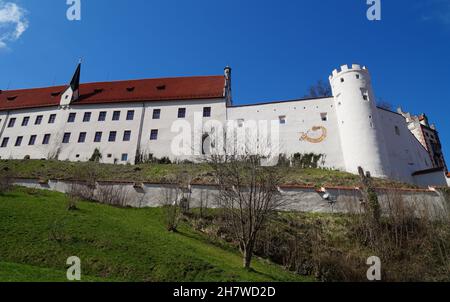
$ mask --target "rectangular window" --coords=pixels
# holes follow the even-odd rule
[[[10,128],[14,127],[16,120],[16,118],[12,118],[9,120],[8,127]]]
[[[160,119],[161,111],[161,109],[154,109],[153,112],[153,119],[156,120]]]
[[[21,146],[23,140],[23,136],[18,136],[20,137],[17,137],[15,145],[17,147]]]
[[[129,110],[127,113],[127,121],[131,121],[134,120],[134,116],[135,112],[134,110]]]
[[[285,125],[287,122],[286,116],[280,116],[279,119],[279,121],[281,125]]]
[[[1,148],[3,148],[7,147],[9,140],[9,139],[10,138],[6,137],[4,138],[3,138],[1,146]]]
[[[124,132],[123,141],[130,141],[131,139],[131,131],[126,131]]]
[[[87,134],[86,132],[81,132],[79,136],[78,143],[85,143]]]
[[[102,138],[102,132],[96,132],[95,135],[94,142],[98,142],[97,143],[101,142]]]
[[[68,123],[74,123],[76,118],[76,113],[71,113],[69,114]]]
[[[99,113],[99,116],[98,121],[106,121],[107,113],[108,112],[103,111]]]
[[[30,118],[31,117],[24,117],[22,121],[22,126],[28,126],[28,125]]]
[[[48,145],[49,144],[51,135],[49,134],[45,134],[43,139],[43,143],[44,145]]]
[[[128,161],[128,154],[122,154],[121,159],[122,162],[124,162]]]
[[[156,129],[152,130],[151,131],[150,140],[157,140],[158,138],[158,130]]]
[[[113,116],[112,120],[114,121],[118,121],[120,120],[120,116],[121,112],[119,111],[115,111],[113,112]]]
[[[185,118],[186,116],[186,108],[179,108],[178,111],[178,118]]]
[[[111,142],[115,142],[116,140],[117,132],[115,131],[111,131],[109,135],[109,140],[107,141]]]
[[[49,117],[48,123],[50,124],[54,124],[56,120],[56,114],[51,114]]]
[[[203,110],[203,117],[211,117],[211,107],[204,107]]]
[[[328,121],[328,114],[326,113],[321,113],[321,120],[324,121]]]
[[[35,121],[35,125],[41,125],[42,123],[43,117],[44,116],[41,115],[37,116]]]
[[[90,112],[86,112],[84,113],[83,122],[90,122],[92,113]]]
[[[63,143],[66,144],[70,142],[71,133],[64,133],[63,139]]]
[[[29,143],[30,146],[35,145],[37,137],[36,135],[32,135],[30,138]]]

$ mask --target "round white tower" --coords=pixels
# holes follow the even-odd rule
[[[332,87],[338,123],[345,166],[347,171],[353,173],[358,173],[358,167],[360,167],[377,177],[384,177],[388,176],[388,158],[382,130],[380,128],[377,109],[369,72],[366,67],[362,67],[354,63],[350,68],[346,65],[341,66],[341,70],[334,70],[329,79]]]

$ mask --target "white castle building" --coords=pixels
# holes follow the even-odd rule
[[[175,124],[181,121],[193,126],[200,118],[203,122],[218,121],[223,124],[233,121],[237,127],[244,127],[248,121],[276,121],[279,126],[280,153],[287,155],[312,153],[323,155],[320,166],[355,173],[360,166],[376,177],[385,177],[420,185],[447,185],[449,177],[436,127],[430,126],[425,115],[413,116],[400,110],[396,112],[377,107],[370,74],[366,67],[354,64],[350,67],[345,65],[338,70],[334,70],[329,78],[333,97],[310,98],[239,106],[233,104],[231,84],[231,68],[225,68],[225,75],[219,76],[167,78],[79,84],[80,65],[70,85],[44,88],[0,91],[0,159],[54,159],[74,161],[88,161],[96,149],[100,150],[102,163],[134,164],[137,155],[150,154],[157,158],[167,157],[174,161],[178,160],[193,159],[194,155],[179,156],[171,147],[180,133]]]

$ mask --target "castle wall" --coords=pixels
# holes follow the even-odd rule
[[[280,122],[280,117],[285,117],[285,123],[280,123],[280,152],[288,156],[298,153],[307,153],[324,154],[324,162],[322,166],[337,169],[344,169],[345,167],[341,151],[340,136],[337,127],[337,119],[332,98],[315,99],[304,100],[234,107],[228,108],[228,119],[236,121],[243,120],[244,122],[265,120],[270,122],[273,121]],[[326,116],[326,120],[322,119]]]
[[[414,183],[415,181],[411,174],[417,171],[427,170],[433,168],[428,152],[410,131],[404,117],[399,114],[382,109],[378,109],[378,114],[380,118],[380,125],[386,144],[390,165],[387,176],[391,178],[401,180],[410,183]]]
[[[151,153],[156,157],[169,157],[172,161],[181,158],[172,153],[171,143],[178,132],[172,132],[172,123],[182,120],[188,125],[194,125],[194,115],[200,116],[200,124],[212,118],[225,123],[226,117],[226,108],[224,99],[215,100],[175,101],[165,101],[144,103],[119,103],[113,104],[79,105],[74,104],[66,109],[54,107],[10,111],[7,118],[7,112],[1,112],[0,119],[0,127],[6,123],[0,139],[0,145],[4,138],[9,138],[7,146],[0,148],[0,159],[23,159],[26,155],[33,159],[49,159],[57,156],[58,160],[88,161],[97,147],[102,155],[101,163],[134,163],[137,148],[139,142],[143,153]],[[211,107],[211,117],[203,118],[203,107]],[[178,108],[186,108],[186,118],[178,119]],[[161,109],[160,119],[153,119],[153,109]],[[151,130],[158,130],[157,140],[150,140]],[[124,141],[124,131],[131,131],[130,141]],[[97,131],[102,133],[100,142],[93,142]],[[50,140],[48,144],[42,144],[45,134],[50,134]],[[120,117],[118,121],[113,120],[114,111],[120,111]],[[127,111],[134,111],[133,120],[127,120]],[[106,121],[99,121],[100,112],[106,112]],[[110,132],[116,132],[116,137],[114,142],[109,141]],[[70,133],[70,138],[67,143],[63,143],[64,133]],[[88,112],[92,114],[89,121],[84,122],[84,115]],[[74,122],[68,123],[70,113],[76,114]],[[55,123],[48,123],[51,114],[56,114]],[[79,142],[80,133],[86,133],[85,142]],[[28,125],[22,127],[22,122],[25,117],[29,117]],[[29,145],[30,137],[36,135],[36,140],[33,145]],[[36,126],[35,121],[38,116],[42,116],[42,122]],[[16,146],[17,137],[23,137],[20,146]],[[16,119],[13,127],[8,127],[9,120]],[[191,136],[195,133],[192,127]]]

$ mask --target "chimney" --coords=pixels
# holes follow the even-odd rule
[[[227,65],[224,69],[225,81],[226,79],[225,88],[225,92],[224,94],[226,101],[227,106],[229,107],[233,105],[232,96],[232,87],[231,80],[232,68],[228,66]]]

